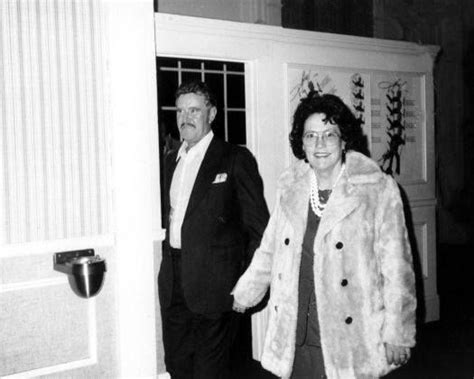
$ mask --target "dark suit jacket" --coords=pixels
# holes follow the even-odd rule
[[[182,282],[185,299],[189,309],[196,313],[204,314],[217,313],[231,310],[233,299],[230,293],[237,280],[250,262],[254,252],[258,246],[269,217],[263,193],[263,183],[258,171],[257,164],[251,153],[245,148],[227,143],[214,137],[211,142],[200,166],[188,204],[181,230]],[[171,182],[176,165],[177,149],[166,156],[164,164],[163,223],[168,231],[163,247],[163,256],[158,281],[161,307],[167,308],[170,304],[173,281],[172,261],[169,251],[169,213],[170,209],[169,194]],[[213,183],[218,174],[226,174],[225,182]]]

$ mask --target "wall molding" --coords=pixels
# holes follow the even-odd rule
[[[61,239],[26,243],[8,244],[0,245],[0,258],[16,257],[36,255],[49,254],[56,252],[74,250],[80,250],[88,248],[113,247],[115,242],[115,236],[111,234],[92,237],[85,237],[66,239]]]

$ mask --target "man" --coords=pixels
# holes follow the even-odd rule
[[[166,368],[173,379],[208,379],[229,377],[229,352],[238,315],[232,311],[233,298],[230,293],[238,278],[244,271],[260,241],[268,220],[268,212],[263,193],[263,184],[254,158],[247,149],[227,143],[215,137],[210,127],[217,114],[215,98],[204,82],[183,83],[176,92],[177,124],[183,142],[177,150],[172,151],[165,157],[163,213],[167,234],[163,247],[163,257],[158,280],[161,309]]]

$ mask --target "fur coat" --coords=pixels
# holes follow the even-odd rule
[[[416,308],[415,281],[401,198],[396,182],[382,172],[375,162],[359,153],[349,151],[346,155],[346,168],[331,195],[321,220],[314,244],[314,276],[323,356],[327,378],[378,378],[397,367],[387,363],[384,343],[410,347],[415,346],[415,312]],[[276,375],[287,379],[291,374],[294,358],[298,300],[298,284],[303,238],[305,232],[310,193],[310,176],[313,170],[302,159],[285,171],[279,179],[276,204],[260,245],[249,267],[239,280],[233,291],[234,299],[249,308],[261,300],[270,285],[269,316],[261,361],[262,366]]]

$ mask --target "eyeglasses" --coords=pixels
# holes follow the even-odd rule
[[[326,130],[328,131],[321,132],[309,131],[303,135],[303,143],[306,145],[313,145],[317,144],[319,139],[321,139],[323,143],[327,146],[333,146],[338,144],[341,138],[341,136],[336,132],[332,130]]]

